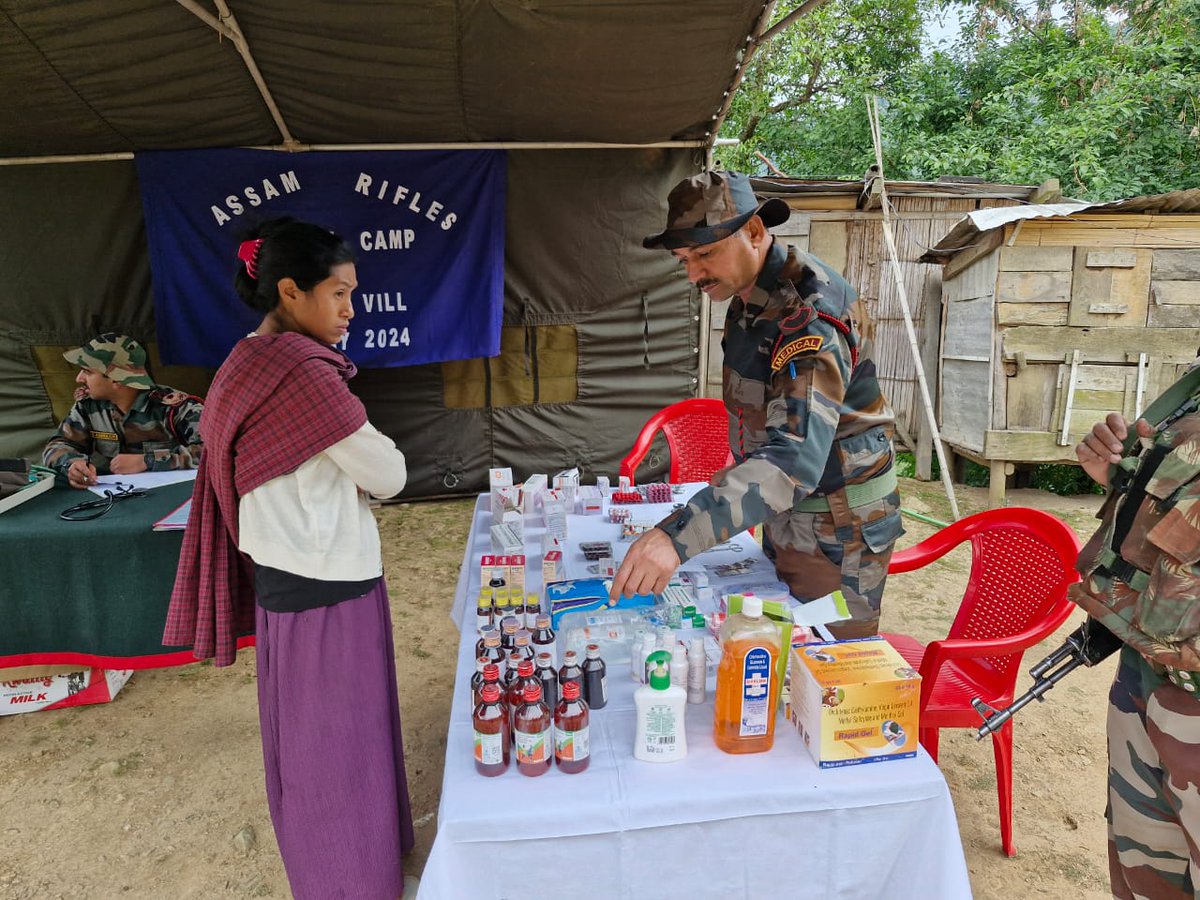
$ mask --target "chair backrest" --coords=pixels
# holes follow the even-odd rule
[[[707,481],[713,473],[732,462],[729,446],[729,419],[723,401],[709,398],[697,398],[682,401],[669,405],[651,417],[638,435],[633,448],[621,463],[620,474],[630,478],[631,483],[636,483],[635,471],[648,451],[656,433],[661,430],[665,437],[671,456],[669,481],[673,483]]]
[[[889,572],[910,570],[933,560],[968,539],[972,547],[972,565],[964,597],[946,638],[972,640],[1004,638],[1035,630],[1005,653],[981,658],[980,663],[993,669],[1000,678],[1015,677],[1023,650],[1048,636],[1065,622],[1075,607],[1065,596],[1069,586],[1080,579],[1073,567],[1082,543],[1071,528],[1056,517],[1036,509],[1012,507],[981,512],[956,522],[914,547],[894,554]]]

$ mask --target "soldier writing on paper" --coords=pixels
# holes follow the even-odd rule
[[[43,464],[56,470],[71,486],[82,489],[94,484],[98,474],[126,475],[147,471],[164,471],[197,467],[203,447],[198,426],[203,403],[199,398],[155,383],[147,372],[147,351],[136,341],[125,335],[106,332],[82,347],[65,352],[62,356],[69,362],[80,367],[74,404],[43,452]]]
[[[611,596],[662,590],[680,563],[752,526],[764,524],[763,548],[796,598],[811,601],[841,588],[853,618],[829,627],[839,639],[867,636],[878,632],[880,601],[893,544],[902,532],[892,444],[894,417],[877,383],[875,366],[849,313],[856,293],[843,278],[815,256],[776,241],[767,228],[783,223],[791,211],[781,199],[757,202],[746,176],[729,172],[705,172],[682,181],[669,195],[667,230],[643,240],[644,247],[668,249],[682,264],[689,280],[717,302],[732,298],[724,328],[723,394],[730,421],[730,446],[736,464],[715,474],[710,485],[633,544],[614,580]]]

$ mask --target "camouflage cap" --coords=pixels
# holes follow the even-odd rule
[[[140,343],[127,336],[114,333],[106,333],[100,335],[84,346],[64,352],[63,356],[69,363],[104,375],[114,382],[140,389],[149,389],[155,386],[146,369],[147,353]]]
[[[728,237],[743,227],[752,216],[757,214],[768,228],[781,224],[790,216],[790,209],[783,200],[775,198],[759,203],[745,174],[733,172],[706,171],[682,181],[672,189],[668,197],[667,227],[663,232],[643,238],[643,246],[649,249],[661,247],[669,250],[713,243]]]

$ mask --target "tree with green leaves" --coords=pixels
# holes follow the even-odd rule
[[[772,54],[769,46],[754,57],[721,135],[743,139],[737,146],[718,148],[723,164],[763,172],[759,151],[792,177],[859,177],[874,158],[863,95],[874,92],[881,97],[885,171],[891,179],[933,180],[943,175],[974,175],[994,182],[1037,183],[1056,176],[1068,195],[1095,201],[1199,186],[1200,178],[1200,0],[1152,0],[1129,9],[1076,3],[1057,15],[1045,0],[1028,9],[1006,0],[988,0],[978,4],[946,7],[961,12],[961,37],[951,49],[922,55],[910,51],[914,27],[908,19],[895,39],[900,49],[889,64],[885,53],[853,53],[841,79],[812,96],[788,88],[813,70],[811,57],[787,50],[848,26],[800,19],[791,29],[806,30],[804,40],[794,36]],[[869,13],[868,9],[838,4],[821,11],[836,18]],[[793,75],[775,72],[768,78],[754,69],[789,66]]]

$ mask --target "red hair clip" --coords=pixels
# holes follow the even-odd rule
[[[258,239],[243,241],[239,246],[237,255],[239,259],[245,263],[247,274],[253,279],[257,280],[257,262],[263,239]]]

